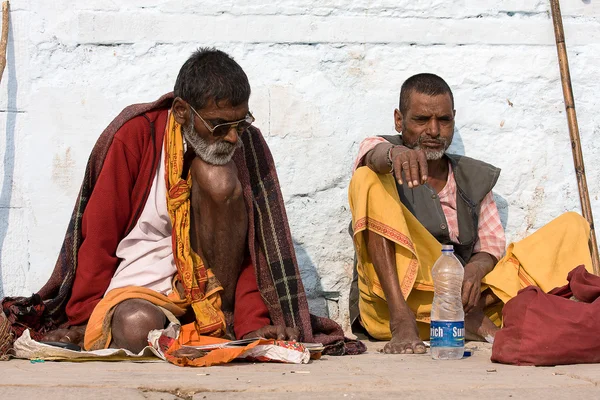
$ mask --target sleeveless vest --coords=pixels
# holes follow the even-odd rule
[[[403,204],[440,243],[453,245],[455,253],[464,265],[471,258],[474,246],[478,237],[478,227],[481,202],[496,184],[500,173],[500,169],[484,162],[460,155],[446,154],[452,168],[457,188],[457,197],[456,201],[458,222],[458,243],[451,240],[446,219],[443,212],[440,201],[435,190],[428,184],[421,185],[413,189],[409,188],[405,178],[403,186],[397,183],[398,193]],[[380,136],[395,145],[403,145],[402,135]]]

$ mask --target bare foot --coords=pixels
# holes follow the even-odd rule
[[[416,326],[405,329],[395,330],[392,335],[392,339],[384,346],[383,352],[387,354],[424,354],[426,350],[424,343],[420,340]]]
[[[73,344],[78,345],[83,348],[84,339],[86,326],[85,325],[81,326],[73,326],[69,328],[63,328],[54,330],[46,333],[42,339],[42,341],[51,342],[58,342],[69,343]]]
[[[470,340],[486,341],[492,344],[496,333],[499,329],[483,312],[481,309],[474,309],[465,316],[465,328],[467,333],[466,338]]]

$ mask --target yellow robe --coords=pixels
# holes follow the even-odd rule
[[[349,199],[358,265],[359,306],[361,322],[372,337],[382,340],[389,340],[391,336],[389,325],[389,312],[383,291],[365,244],[364,233],[367,229],[395,242],[396,264],[401,291],[408,305],[415,315],[421,338],[425,340],[429,339],[429,328],[431,305],[433,298],[433,284],[431,268],[441,253],[441,245],[406,208],[400,201],[393,176],[376,174],[367,167],[361,167],[355,171],[349,186]],[[520,289],[530,285],[536,285],[546,291],[567,283],[566,277],[571,270],[582,264],[591,272],[591,259],[588,246],[589,226],[586,220],[577,213],[569,212],[557,218],[525,239],[509,245],[506,254],[483,280],[482,290],[489,288],[505,303],[517,294]],[[484,311],[492,321],[501,326],[501,304]]]

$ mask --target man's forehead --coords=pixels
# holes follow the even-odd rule
[[[409,111],[413,113],[418,112],[441,112],[452,113],[453,110],[451,96],[447,93],[436,95],[430,95],[413,91],[410,96]]]
[[[205,107],[201,110],[208,116],[222,116],[242,114],[247,114],[249,110],[249,106],[247,101],[235,106],[231,104],[230,100],[220,100],[216,102],[213,98],[207,101]]]

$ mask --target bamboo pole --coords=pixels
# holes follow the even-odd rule
[[[595,275],[600,275],[600,262],[589,195],[582,151],[572,88],[567,54],[559,0],[550,0],[560,71],[564,99],[570,136],[573,158],[575,168],[582,213],[591,226],[589,243],[592,259],[593,270]]]
[[[7,62],[6,56],[8,40],[9,22],[9,1],[4,1],[2,4],[2,27],[0,39],[0,82]]]

